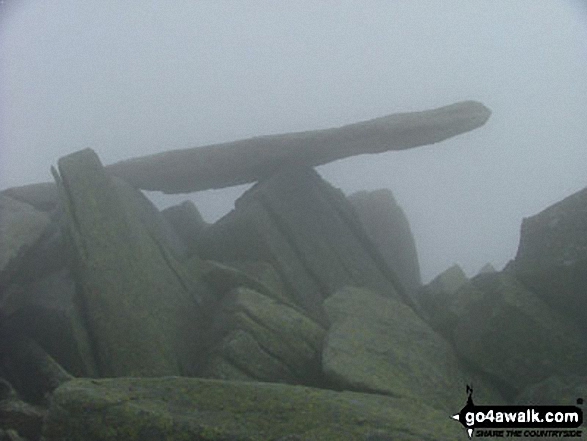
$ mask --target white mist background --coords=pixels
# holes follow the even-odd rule
[[[90,146],[106,164],[136,156],[263,135],[334,127],[397,112],[424,110],[468,99],[481,101],[494,112],[485,127],[436,145],[404,151],[350,158],[317,168],[323,177],[346,193],[389,187],[408,216],[416,241],[423,278],[427,281],[456,262],[471,276],[488,261],[499,269],[516,253],[521,221],[587,185],[587,7],[585,1],[518,0],[468,1],[310,1],[282,2],[260,1],[114,1],[86,2],[63,0],[56,2],[3,0],[0,4],[0,189],[52,179],[48,169],[61,156]],[[162,207],[191,198],[210,222],[224,214],[247,186],[168,197],[149,194]]]

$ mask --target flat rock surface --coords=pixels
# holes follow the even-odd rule
[[[444,412],[433,409],[420,401],[346,392],[337,392],[298,386],[248,382],[233,382],[188,378],[169,377],[148,379],[126,378],[97,380],[75,379],[57,389],[45,426],[44,434],[46,441],[133,441],[156,440],[259,441],[283,439],[332,441],[375,440],[430,441],[442,439],[459,439],[466,436],[461,425],[453,420]]]
[[[375,293],[362,289],[347,287],[325,300],[325,309],[332,323],[325,340],[322,358],[323,369],[327,378],[337,386],[346,389],[384,394],[399,397],[425,400],[429,405],[450,410],[461,404],[463,388],[467,381],[459,366],[451,345],[437,334],[408,307],[397,300],[382,297]]]

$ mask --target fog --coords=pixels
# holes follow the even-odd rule
[[[415,237],[425,282],[456,262],[471,276],[488,261],[499,269],[516,254],[521,221],[587,185],[587,7],[584,1],[521,0],[485,1],[309,1],[283,2],[255,1],[117,1],[81,2],[73,0],[54,2],[0,0],[0,188],[52,180],[48,169],[61,156],[86,147],[93,148],[105,164],[161,151],[229,141],[260,135],[334,127],[397,112],[425,110],[463,100],[479,100],[494,112],[485,127],[431,146],[342,160],[317,168],[323,177],[346,193],[389,187],[406,213]],[[224,214],[247,186],[171,197],[149,195],[162,207],[191,197],[209,222]]]

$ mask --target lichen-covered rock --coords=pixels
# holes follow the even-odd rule
[[[553,307],[574,318],[583,328],[587,322],[587,188],[578,192],[551,206],[536,215],[523,220],[518,251],[512,266],[518,278],[534,292]]]
[[[4,285],[8,283],[10,278],[18,267],[26,251],[30,249],[40,238],[50,223],[50,218],[48,214],[37,210],[27,203],[20,202],[4,195],[0,195],[0,285]]]
[[[341,192],[328,184],[310,167],[292,167],[274,172],[270,178],[259,183],[244,194],[237,202],[234,210],[208,228],[202,236],[201,253],[205,258],[228,263],[236,261],[266,261],[274,267],[286,287],[288,296],[306,311],[314,319],[323,322],[322,300],[346,285],[366,286],[392,297],[398,297],[404,293],[399,282],[367,235],[351,205]]]
[[[303,314],[302,310],[247,288],[240,287],[232,290],[227,294],[213,320],[212,339],[216,342],[206,357],[207,361],[202,373],[205,377],[225,379],[243,379],[300,384],[315,384],[320,371],[320,352],[325,331],[319,325]]]
[[[503,387],[503,392],[511,398],[520,390],[554,375],[578,375],[587,370],[587,353],[580,329],[570,320],[551,308],[512,276],[504,272],[478,275],[454,294],[453,300],[455,319],[452,336],[457,352],[476,367],[499,381]]]
[[[36,441],[40,439],[43,421],[47,410],[41,407],[32,405],[15,398],[0,401],[0,428],[7,430],[14,431],[11,435],[14,440],[24,439],[32,441]],[[19,437],[21,436],[25,438],[14,438],[14,433]]]
[[[120,186],[107,175],[95,153],[88,149],[61,158],[58,163],[60,175],[54,174],[60,190],[60,199],[68,218],[67,234],[75,257],[74,275],[77,285],[76,304],[90,337],[95,362],[100,376],[121,376],[125,375],[148,376],[190,374],[193,370],[197,354],[199,315],[198,304],[200,293],[194,290],[192,280],[165,245],[144,220],[145,211],[139,212],[136,207],[142,202],[132,201],[133,195],[128,190],[120,191]]]
[[[99,380],[75,379],[56,390],[44,429],[45,441],[136,441],[153,440],[184,441],[191,440],[224,441],[228,440],[253,441],[288,439],[323,441],[339,440],[343,441],[389,439],[409,441],[429,441],[443,439],[457,439],[463,436],[462,426],[449,418],[446,412],[435,410],[420,400],[378,396],[351,392],[339,392],[296,386],[267,383],[235,382],[189,378],[120,378]]]
[[[462,390],[470,379],[463,374],[450,344],[437,334],[408,307],[397,300],[386,298],[367,290],[348,287],[339,291],[325,301],[325,308],[332,323],[325,340],[322,358],[323,369],[326,377],[337,387],[350,390],[379,393],[399,397],[425,400],[429,405],[450,411],[462,404]]]
[[[413,297],[416,291],[421,285],[420,271],[415,242],[406,216],[402,209],[397,203],[391,191],[386,188],[369,192],[363,191],[352,194],[348,198],[358,215],[370,238],[380,251],[389,267],[394,270],[408,294]]]

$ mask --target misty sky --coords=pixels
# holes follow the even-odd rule
[[[262,135],[333,127],[397,112],[423,110],[469,99],[481,101],[493,111],[490,121],[480,129],[433,146],[346,159],[318,168],[322,176],[346,193],[364,189],[391,188],[407,215],[416,239],[423,277],[426,281],[456,262],[471,276],[488,261],[499,269],[516,254],[521,221],[587,185],[587,7],[584,1],[545,0],[375,1],[156,1],[0,0],[0,188],[52,180],[48,169],[61,156],[86,147],[94,148],[105,164],[135,156]],[[225,213],[245,187],[154,199],[161,207],[191,197],[210,221]]]

